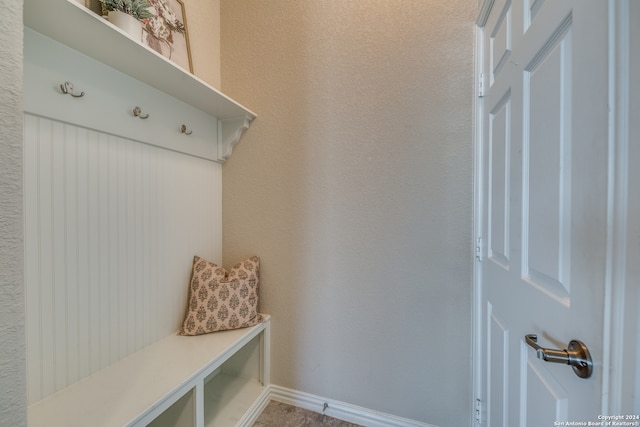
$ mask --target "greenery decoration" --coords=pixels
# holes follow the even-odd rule
[[[134,17],[138,20],[142,20],[154,17],[154,16],[149,9],[151,6],[147,0],[99,0],[105,7],[107,11],[121,11]]]

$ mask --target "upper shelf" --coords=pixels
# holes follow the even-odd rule
[[[209,85],[197,77],[187,72],[156,52],[131,39],[121,30],[83,6],[72,0],[24,0],[24,24],[28,27],[161,91],[220,119],[238,118],[242,117],[251,120],[255,118],[256,114]]]

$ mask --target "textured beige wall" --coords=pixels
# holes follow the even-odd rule
[[[184,0],[188,33],[189,33],[190,49],[192,57],[193,70],[194,74],[215,88],[220,88],[220,0]]]
[[[23,228],[22,179],[22,104],[23,68],[22,62],[23,29],[22,18],[23,2],[14,0],[0,0],[0,59],[0,131],[0,427],[17,427],[26,426],[26,387],[24,321]]]
[[[472,131],[474,22],[477,6],[474,0],[221,0],[221,54],[223,91],[259,114],[223,168],[223,257],[228,265],[254,253],[263,258],[261,308],[272,315],[272,383],[444,427],[470,426],[472,393],[471,368],[472,236]]]

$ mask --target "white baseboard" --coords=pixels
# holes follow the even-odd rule
[[[273,400],[299,407],[319,413],[323,413],[328,416],[367,427],[437,427],[437,426],[420,422],[375,411],[346,403],[325,398],[307,393],[286,388],[281,386],[269,385],[267,388],[266,401],[258,413],[258,416],[269,400]],[[326,409],[323,411],[326,402]]]
[[[236,427],[251,427],[268,404],[271,399],[270,395],[270,386],[268,386],[260,395],[243,416],[239,422],[237,423]]]

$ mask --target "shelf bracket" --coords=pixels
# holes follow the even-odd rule
[[[219,137],[218,152],[218,161],[224,162],[230,158],[234,147],[238,143],[243,132],[248,129],[253,118],[253,117],[249,115],[244,116],[218,120],[218,133]]]

